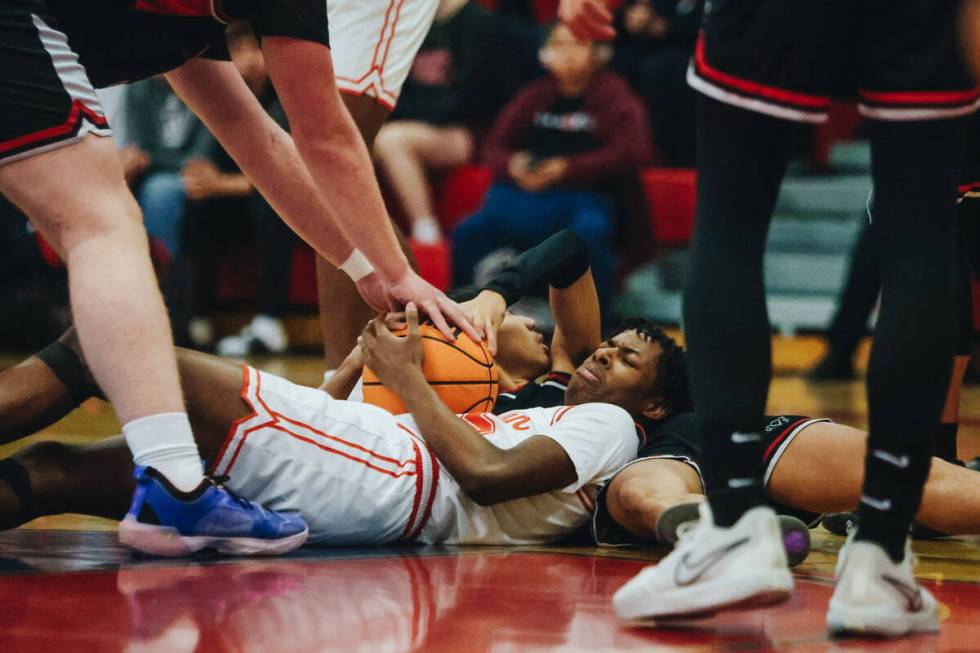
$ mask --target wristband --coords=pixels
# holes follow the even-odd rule
[[[356,282],[374,272],[374,268],[365,256],[358,249],[354,249],[346,261],[338,267],[344,272],[355,282]]]

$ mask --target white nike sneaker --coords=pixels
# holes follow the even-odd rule
[[[938,604],[930,592],[919,586],[913,575],[914,558],[907,544],[905,559],[900,563],[895,564],[881,546],[871,542],[854,540],[852,534],[840,551],[836,570],[837,584],[829,605],[827,617],[828,629],[833,634],[863,634],[896,637],[911,633],[939,631]]]
[[[679,539],[673,551],[656,565],[647,567],[615,593],[613,603],[616,614],[623,620],[696,618],[709,616],[720,610],[770,605],[788,599],[793,589],[793,579],[789,570],[778,518],[770,507],[762,506],[748,511],[730,528],[715,526],[708,501],[700,503],[698,521],[679,527]]]

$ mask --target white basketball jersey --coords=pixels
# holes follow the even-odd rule
[[[571,534],[591,518],[598,490],[618,469],[637,455],[638,440],[634,422],[625,410],[610,404],[590,403],[577,406],[564,406],[510,411],[499,416],[488,413],[472,413],[461,417],[499,448],[509,449],[536,435],[547,435],[562,447],[575,467],[578,480],[561,490],[508,501],[491,506],[482,506],[467,497],[444,466],[440,466],[438,483],[430,518],[417,540],[426,543],[514,545],[557,541]],[[418,434],[418,429],[410,415],[400,415],[397,419]]]

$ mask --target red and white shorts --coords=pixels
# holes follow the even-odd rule
[[[299,512],[310,528],[309,543],[321,545],[374,545],[415,539],[428,521],[439,478],[438,463],[424,442],[388,412],[368,404],[337,400],[316,389],[300,386],[282,378],[245,366],[241,396],[252,413],[234,423],[213,467],[213,474],[228,476],[227,488],[272,510]]]
[[[388,108],[393,109],[419,49],[431,26],[439,0],[331,0],[328,4],[329,35],[337,85],[342,93],[357,95],[369,95]]]

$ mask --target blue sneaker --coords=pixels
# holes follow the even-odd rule
[[[137,466],[134,471],[136,486],[130,510],[119,525],[119,537],[122,544],[146,553],[163,556],[185,556],[209,547],[224,553],[242,555],[274,555],[289,552],[301,546],[308,536],[308,527],[299,516],[268,511],[259,505],[236,496],[213,479],[205,478],[197,488],[189,492],[179,491],[161,474],[151,467]]]

